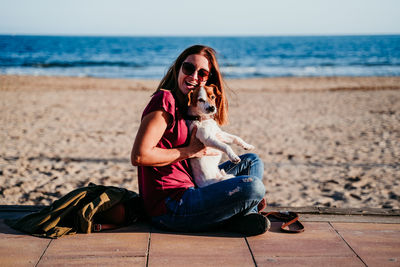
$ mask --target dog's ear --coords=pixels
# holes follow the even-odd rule
[[[213,84],[210,84],[212,85],[208,85],[213,88],[214,94],[218,96],[221,96],[222,93],[221,92],[217,86]]]
[[[191,106],[191,99],[194,91],[192,89],[187,95],[188,101],[187,105],[190,106]]]
[[[217,86],[213,84],[209,85],[212,87],[213,87],[214,93],[217,97],[216,100],[217,110],[217,114],[215,115],[215,119],[219,125],[223,125],[227,123],[227,103],[225,97],[225,95],[221,89]]]

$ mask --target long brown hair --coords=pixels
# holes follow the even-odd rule
[[[170,67],[158,86],[156,92],[162,89],[171,91],[181,107],[185,106],[187,102],[186,97],[179,89],[178,81],[178,77],[181,66],[184,61],[188,56],[196,54],[205,56],[207,58],[210,65],[210,75],[206,83],[206,85],[214,84],[218,89],[220,93],[220,97],[217,98],[217,106],[219,107],[218,112],[215,117],[215,119],[220,125],[224,125],[228,122],[228,118],[227,114],[228,108],[228,103],[225,92],[222,76],[220,72],[218,63],[216,59],[216,54],[215,50],[210,47],[202,45],[195,45],[186,49],[181,53]]]

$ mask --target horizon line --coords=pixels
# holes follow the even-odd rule
[[[168,35],[164,34],[147,34],[149,35],[134,34],[130,35],[126,34],[77,34],[39,33],[1,33],[0,31],[0,36],[24,36],[63,37],[174,37],[172,38],[181,37],[313,37],[336,36],[393,36],[400,35],[400,31],[399,33],[337,33],[325,34],[321,33],[307,34],[253,34],[247,34],[227,35],[223,34],[219,35],[215,34],[205,35],[194,35],[174,34]]]

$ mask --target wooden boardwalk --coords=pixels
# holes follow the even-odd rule
[[[0,206],[0,257],[0,266],[144,266],[276,266],[400,266],[400,210],[378,210],[303,208],[286,208],[300,213],[306,232],[298,234],[286,234],[279,231],[279,222],[273,222],[271,230],[265,234],[253,237],[245,237],[225,232],[193,233],[173,233],[160,231],[142,223],[115,230],[92,234],[78,234],[53,240],[34,237],[15,231],[4,224],[3,219],[18,216],[36,209],[38,207],[16,206]]]

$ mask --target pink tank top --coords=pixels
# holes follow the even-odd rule
[[[157,216],[166,213],[165,200],[168,197],[179,200],[187,188],[194,187],[194,184],[188,159],[165,166],[160,167],[138,166],[138,175],[139,191],[144,201],[146,211],[149,216]],[[157,145],[158,147],[167,149],[181,147],[187,145],[189,140],[188,128],[184,119],[176,104],[175,99],[170,91],[166,90],[160,90],[154,94],[152,98],[142,114],[142,118],[146,115],[154,111],[163,110],[171,116],[171,121]]]

